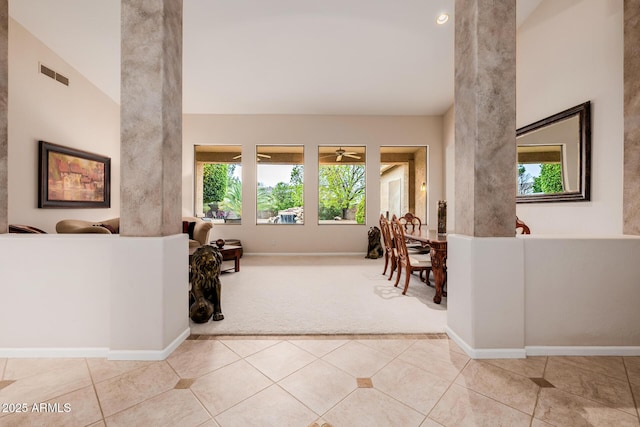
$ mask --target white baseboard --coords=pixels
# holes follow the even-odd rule
[[[640,346],[527,346],[525,349],[527,356],[640,356]]]
[[[191,333],[189,328],[188,328],[163,350],[110,350],[107,348],[0,348],[0,358],[106,358],[110,360],[165,360]]]
[[[526,358],[526,353],[524,348],[507,348],[485,349],[475,349],[470,346],[461,338],[447,326],[445,329],[445,333],[470,357],[474,359],[496,359],[519,358]]]
[[[0,358],[106,358],[108,353],[108,348],[99,348],[94,348],[0,348]]]
[[[475,349],[470,346],[461,338],[447,326],[444,330],[450,338],[470,357],[474,359],[505,358],[524,358],[527,356],[640,356],[640,346],[527,346],[522,349]]]
[[[107,358],[110,360],[137,360],[152,361],[165,360],[182,342],[188,338],[191,333],[190,328],[188,328],[182,333],[171,343],[163,350],[109,350]]]

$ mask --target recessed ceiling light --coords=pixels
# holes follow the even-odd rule
[[[445,13],[442,13],[437,17],[436,22],[437,24],[442,25],[446,23],[449,19],[449,15]]]

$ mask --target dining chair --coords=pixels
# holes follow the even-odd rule
[[[530,228],[521,220],[516,216],[516,234],[531,234]]]
[[[411,253],[408,251],[405,239],[404,227],[399,220],[394,218],[391,222],[391,228],[394,238],[397,255],[397,275],[395,285],[397,288],[403,269],[405,270],[405,282],[402,294],[406,295],[408,288],[411,274],[415,271],[419,271],[420,280],[428,282],[431,269],[431,261],[429,255],[422,255]],[[425,279],[421,276],[423,272],[426,272]]]
[[[405,233],[410,233],[421,229],[422,225],[421,219],[409,212],[406,212],[402,217],[398,218],[399,222],[404,228]],[[413,239],[409,238],[406,239],[407,248],[410,252],[425,253],[429,253],[430,249],[428,245]]]
[[[379,221],[381,232],[383,238],[385,262],[384,269],[382,274],[385,275],[389,266],[390,266],[390,274],[388,280],[392,280],[391,279],[396,268],[396,252],[391,235],[390,224],[388,219],[381,213]]]
[[[398,218],[399,222],[404,226],[405,231],[415,231],[416,227],[419,230],[422,225],[420,218],[416,216],[409,212],[406,212],[402,217]]]

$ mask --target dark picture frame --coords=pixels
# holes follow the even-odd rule
[[[562,202],[590,201],[591,161],[591,147],[592,143],[591,130],[591,103],[588,101],[516,130],[516,140],[519,145],[518,139],[542,130],[548,129],[559,123],[571,118],[577,118],[577,124],[575,132],[578,137],[578,149],[575,161],[577,166],[578,174],[578,189],[571,191],[565,191],[557,193],[546,193],[527,195],[517,195],[516,200],[517,203]]]
[[[38,208],[110,208],[110,158],[96,154],[44,141],[39,141],[39,169]]]

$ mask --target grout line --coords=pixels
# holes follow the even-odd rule
[[[274,340],[273,339],[274,343],[270,345],[252,353],[245,356],[240,355],[229,346],[224,343],[223,343],[221,339],[216,339],[214,340],[218,342],[224,346],[239,357],[244,360],[247,357],[249,357],[262,351],[272,347],[284,341],[279,340]],[[236,362],[231,362],[234,363]],[[227,366],[229,365],[224,365]]]
[[[469,359],[462,368],[459,372],[454,379],[449,382],[449,385],[443,393],[437,400],[431,409],[427,414],[427,419],[433,411],[439,404],[444,396],[448,393],[451,388],[455,383],[456,379],[460,376],[462,372],[466,367],[472,359],[470,357]]]
[[[537,392],[533,411],[531,419],[530,427],[534,426],[533,425],[533,420],[535,419],[536,411],[538,407],[538,405],[540,394],[542,390],[542,387],[539,387]],[[549,361],[549,357],[547,356],[546,356],[542,374],[542,378],[546,380],[545,376],[547,367]]]
[[[96,384],[87,359],[85,357],[85,363],[87,367],[91,381],[91,383],[99,408],[102,420],[105,424],[106,425],[105,415],[102,406],[98,393],[97,394]]]
[[[607,408],[612,409],[627,415],[633,416],[631,413],[624,411],[618,407],[612,406],[612,404],[608,403],[584,396],[584,395],[572,392],[566,389],[558,387],[555,383],[554,385],[555,389],[563,393],[569,394],[577,397],[603,406]],[[602,375],[611,379],[616,380],[619,382],[623,382],[623,380],[615,378],[605,374],[600,374],[584,368],[580,367],[573,368],[581,371],[585,371],[591,374]],[[566,356],[547,356],[547,364],[550,360],[552,358],[560,359]],[[547,365],[546,365],[545,366],[545,375],[546,373],[546,369]],[[583,356],[577,356],[580,357],[585,357]],[[637,406],[636,411],[637,413]],[[633,399],[633,393],[632,396]]]
[[[622,357],[623,365],[625,369],[625,373],[627,377],[627,381],[631,392],[631,396],[636,410],[636,416],[637,414],[639,421],[640,419],[640,412],[639,408],[640,404],[640,396],[635,397],[634,389],[630,379],[627,365],[626,360],[624,357]]]

